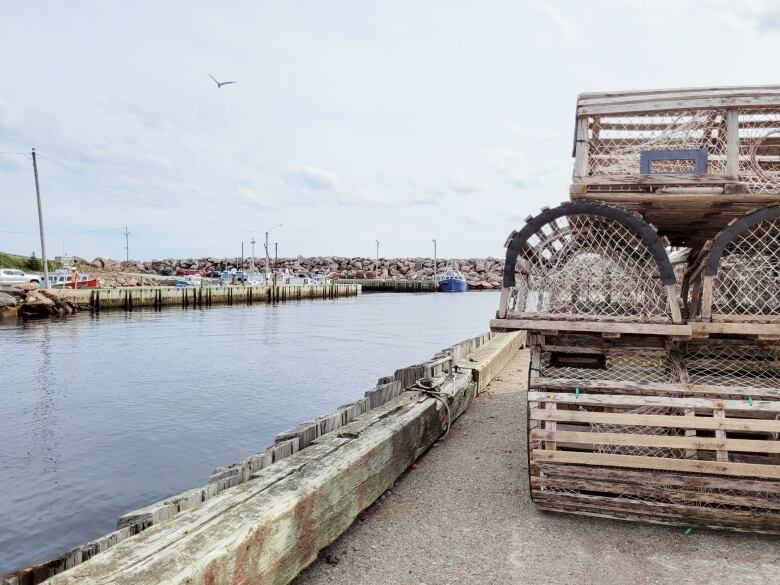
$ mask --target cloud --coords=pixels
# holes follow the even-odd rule
[[[780,32],[780,9],[773,9],[758,16],[758,30],[762,32]]]
[[[333,191],[339,186],[339,179],[338,175],[332,172],[321,168],[309,166],[300,166],[298,167],[293,167],[282,175],[282,179],[291,187],[300,188],[312,191]]]
[[[482,217],[472,213],[466,213],[463,217],[464,221],[469,225],[478,226],[484,225],[486,222]]]
[[[546,13],[547,13],[561,34],[568,36],[573,32],[574,28],[571,22],[564,16],[560,6],[553,6],[543,2],[538,6]]]
[[[491,162],[493,167],[503,179],[513,187],[519,189],[525,189],[533,186],[539,182],[530,170],[530,164],[526,155],[522,152],[506,149],[488,149],[485,152]]]

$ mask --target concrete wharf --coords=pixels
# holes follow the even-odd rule
[[[330,546],[321,551],[317,560],[294,581],[292,585],[320,585],[338,583],[357,585],[499,585],[523,583],[562,585],[566,583],[612,585],[663,583],[729,585],[780,583],[780,539],[775,537],[695,528],[688,536],[681,528],[539,511],[530,499],[525,429],[529,351],[519,351],[459,419],[446,439],[431,449]]]
[[[337,279],[336,282],[340,284],[358,285],[361,286],[363,292],[436,292],[436,288],[432,280],[423,281],[383,279]]]
[[[151,308],[158,309],[169,306],[178,306],[184,308],[207,307],[214,305],[248,305],[264,303],[268,304],[309,299],[329,299],[356,296],[362,291],[359,284],[330,283],[301,285],[287,284],[277,284],[242,286],[165,287],[155,287],[151,286],[96,289],[57,289],[57,295],[75,304],[89,304],[94,311],[113,309],[132,310],[136,308]]]

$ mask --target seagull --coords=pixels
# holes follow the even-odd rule
[[[238,82],[234,81],[220,82],[209,73],[207,73],[212,80],[216,83],[218,88],[220,88],[224,85],[236,83]]]

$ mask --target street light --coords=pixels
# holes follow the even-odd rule
[[[434,293],[437,289],[437,239],[432,239],[434,247],[434,264],[433,281]]]
[[[283,224],[277,224],[272,226],[269,230],[265,232],[265,251],[266,259],[265,270],[267,275],[269,271],[269,265],[270,261],[269,254],[269,235],[275,228],[279,227],[283,227]]]
[[[251,268],[252,273],[254,276],[255,268],[255,262],[254,264],[255,256],[255,245],[256,241],[253,236],[250,242],[250,243],[252,247],[252,251]]]

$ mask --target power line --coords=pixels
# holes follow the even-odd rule
[[[47,230],[47,232],[56,235],[73,235],[97,233],[104,233],[117,231],[126,229],[123,227],[118,227],[116,228],[108,228],[93,230],[89,230],[65,232],[54,232]],[[38,235],[38,232],[15,231],[11,230],[0,230],[0,233],[27,235]]]
[[[108,184],[71,168],[66,165],[39,153],[38,156],[68,171],[89,181],[108,189],[139,200],[146,204],[186,218],[224,228],[243,232],[252,233],[256,231],[242,228],[232,225],[228,225],[194,216],[178,211],[150,201],[143,197],[125,190]]]

